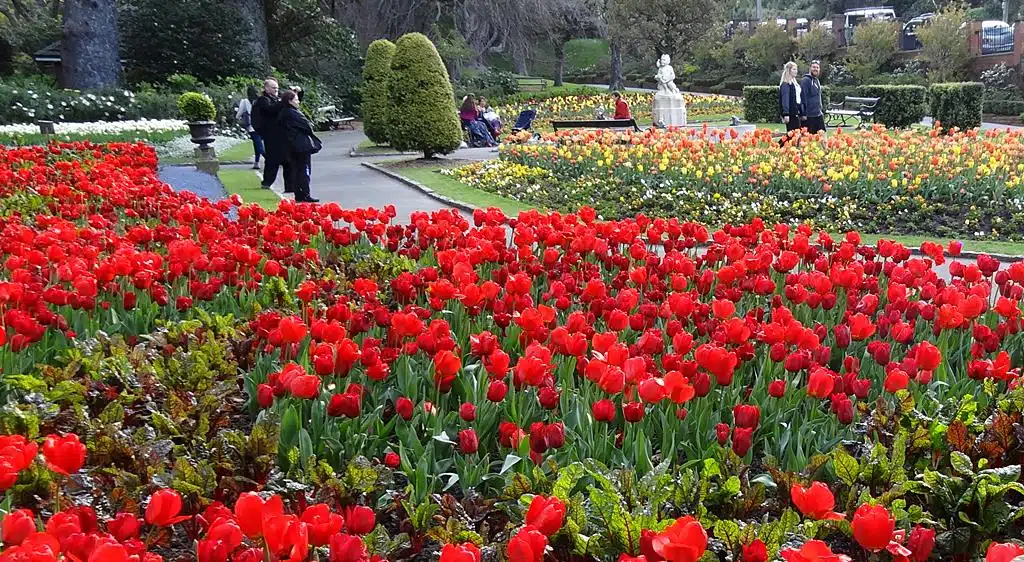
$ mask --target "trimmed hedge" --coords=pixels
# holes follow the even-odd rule
[[[984,92],[984,84],[977,82],[964,82],[960,83],[940,83],[931,85],[929,89],[929,103],[931,116],[946,129],[955,127],[964,130],[980,127],[982,119]]]
[[[390,111],[390,104],[388,86],[391,75],[391,62],[396,48],[394,44],[385,39],[379,39],[370,43],[367,50],[362,75],[363,80],[362,91],[362,100],[363,126],[364,132],[369,139],[379,145],[388,143],[388,118]]]
[[[409,33],[401,37],[395,44],[396,48],[391,61],[391,75],[388,86],[390,111],[388,125],[390,146],[401,151],[417,150],[424,152],[424,157],[429,158],[439,153],[449,153],[458,148],[463,139],[462,131],[449,74],[433,43],[422,33]]]
[[[1005,116],[1015,116],[1024,113],[1024,100],[1005,100],[990,99],[983,102],[983,113]]]
[[[743,90],[744,108],[744,119],[748,122],[780,122],[780,115],[779,86],[745,86]]]
[[[880,98],[874,114],[875,121],[891,128],[905,128],[920,122],[926,112],[927,90],[924,86],[908,85],[866,85],[858,87],[858,94],[862,97],[875,97]]]

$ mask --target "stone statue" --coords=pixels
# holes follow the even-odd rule
[[[665,54],[660,57],[657,65],[658,69],[655,78],[658,84],[658,93],[680,94],[674,82],[676,77],[673,68],[670,64],[671,60],[669,55]]]
[[[661,56],[657,64],[658,68],[655,78],[658,84],[658,89],[654,97],[652,111],[653,119],[655,126],[662,127],[674,126],[678,127],[685,126],[687,119],[685,101],[674,82],[675,76],[669,55],[665,54]]]

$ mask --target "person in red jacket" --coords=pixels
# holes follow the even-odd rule
[[[631,111],[628,104],[620,92],[616,91],[612,94],[614,100],[615,108],[614,119],[632,119]]]

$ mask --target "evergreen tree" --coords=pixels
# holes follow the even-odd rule
[[[422,33],[410,33],[401,37],[396,43],[391,65],[391,76],[388,87],[389,99],[389,139],[391,146],[399,150],[417,150],[423,152],[425,159],[439,153],[447,153],[457,149],[462,140],[461,126],[457,115],[452,86],[446,69],[433,43]]]
[[[363,83],[362,90],[362,103],[363,125],[364,131],[367,137],[376,144],[386,144],[388,140],[388,119],[390,102],[388,90],[391,73],[391,63],[396,48],[393,43],[385,39],[379,39],[372,42],[367,49],[365,63],[362,72]]]

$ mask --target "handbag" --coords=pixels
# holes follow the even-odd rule
[[[314,134],[309,134],[309,139],[311,147],[310,153],[315,154],[321,151],[323,146],[321,140]]]

